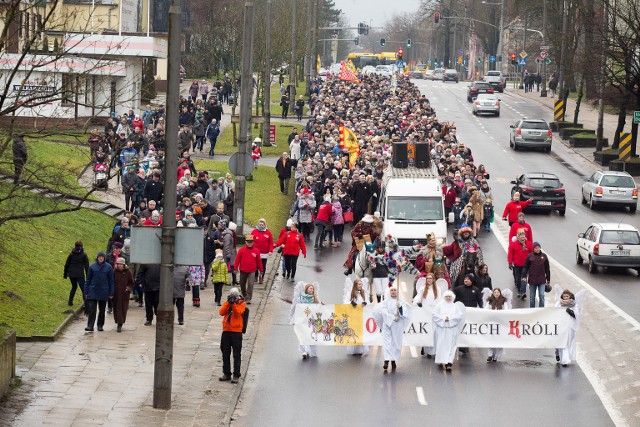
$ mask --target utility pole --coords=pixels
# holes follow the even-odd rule
[[[504,14],[504,0],[501,0],[500,7],[500,13],[499,34],[499,38],[496,55],[499,56],[495,59],[499,60],[499,70],[504,72],[504,64],[505,62],[503,56],[503,36]]]
[[[262,138],[263,146],[270,146],[270,118],[271,114],[270,109],[271,98],[270,96],[271,74],[271,12],[272,0],[266,0],[266,23],[265,46],[265,58],[264,81],[265,89],[263,109],[263,116],[264,118]]]
[[[568,12],[568,4],[567,0],[563,0],[563,12],[562,27],[561,44],[561,48],[559,70],[559,78],[558,87],[559,99],[566,100],[564,96],[565,84],[564,80],[565,78],[564,65],[566,53],[566,40]]]
[[[292,18],[291,43],[290,71],[289,90],[290,113],[293,115],[295,106],[296,86],[296,30],[297,0],[292,0],[291,4]]]
[[[238,169],[239,173],[236,176],[236,187],[234,199],[234,207],[235,213],[234,218],[237,225],[237,232],[238,236],[243,236],[246,178],[244,174],[246,167],[247,154],[251,132],[251,108],[253,81],[253,77],[252,73],[253,67],[253,35],[254,1],[245,1],[244,12],[243,41],[240,98],[240,131],[238,137]]]
[[[467,38],[468,24],[466,23],[467,13],[467,6],[465,3],[465,15],[464,13],[465,21],[465,25],[463,28],[462,59],[461,67],[461,71],[464,72],[465,68],[465,63],[464,65],[466,48]],[[467,68],[470,65],[467,61]],[[466,80],[466,73],[467,75],[466,71],[464,74]]]
[[[166,191],[164,199],[165,212],[162,228],[159,302],[156,314],[156,337],[154,363],[154,380],[153,407],[160,409],[171,409],[171,402],[174,328],[173,283],[174,256],[176,221],[175,216],[170,212],[177,204],[177,196],[175,191]],[[181,8],[181,0],[171,0],[169,11],[168,72],[167,100],[166,149],[164,172],[164,188],[168,190],[177,188],[177,176],[178,146],[177,139],[178,132],[179,92],[179,81],[181,57],[181,23],[182,19]]]
[[[310,74],[312,79],[316,79],[318,71],[316,67],[317,59],[319,51],[318,45],[319,23],[319,8],[324,0],[314,0],[313,26],[312,39],[312,50],[311,72]]]
[[[314,35],[314,32],[312,28],[313,24],[313,16],[314,0],[307,0],[307,20],[306,31],[307,37],[305,51],[305,58],[304,65],[305,77],[306,89],[305,93],[307,97],[310,95],[311,81],[312,48],[312,43]],[[291,100],[292,102],[295,100]]]
[[[522,51],[526,52],[526,43],[527,25],[528,13],[529,9],[525,10],[524,24],[523,39],[523,44]],[[521,75],[521,79],[519,89],[523,89],[524,87],[524,74],[526,70],[525,66],[522,67]]]
[[[602,3],[603,12],[602,17],[603,21],[602,26],[602,30],[603,36],[602,40],[603,45],[601,51],[600,76],[598,90],[598,117],[596,135],[596,146],[595,151],[601,151],[603,148],[603,142],[604,131],[603,127],[604,113],[604,96],[606,80],[606,53],[608,46],[607,47],[608,27],[608,13],[607,2]]]
[[[546,58],[544,58],[543,69],[543,73],[541,86],[540,97],[547,97],[546,81],[547,79],[547,69]],[[546,23],[547,9],[546,4],[546,0],[543,0],[543,29],[542,27],[543,35],[543,42],[546,46],[547,40]]]

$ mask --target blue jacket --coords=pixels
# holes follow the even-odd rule
[[[92,300],[105,301],[114,294],[114,274],[112,266],[106,262],[106,256],[105,261],[101,264],[96,260],[89,268],[85,287],[88,300]],[[105,256],[103,252],[99,252],[97,256]]]

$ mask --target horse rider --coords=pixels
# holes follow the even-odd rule
[[[449,271],[451,283],[455,283],[464,263],[464,259],[468,252],[477,252],[477,263],[479,264],[484,263],[483,254],[477,239],[473,237],[473,231],[467,224],[463,224],[458,232],[459,239],[448,245],[442,247],[442,251],[449,261],[451,262]]]
[[[366,214],[353,228],[351,231],[352,241],[352,247],[348,254],[347,259],[343,265],[346,269],[344,273],[346,275],[353,273],[354,259],[358,251],[356,244],[356,239],[363,239],[367,234],[370,238],[371,243],[378,242],[384,225],[380,219],[369,214]]]

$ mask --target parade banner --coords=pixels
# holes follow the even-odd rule
[[[569,316],[563,308],[514,309],[510,310],[491,310],[467,307],[464,325],[458,337],[458,346],[465,347],[494,348],[562,348],[566,346],[568,336]],[[343,346],[363,345],[382,346],[382,334],[373,317],[374,306],[370,305],[353,307],[349,304],[321,305],[313,304],[298,304],[296,308],[294,329],[300,344],[309,345]],[[410,318],[404,333],[403,346],[433,346],[432,308],[412,306]]]

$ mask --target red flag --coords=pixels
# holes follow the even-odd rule
[[[340,69],[339,76],[338,75],[339,80],[343,80],[358,83],[359,85],[360,81],[352,71],[347,66],[344,61],[341,61],[341,65]]]

